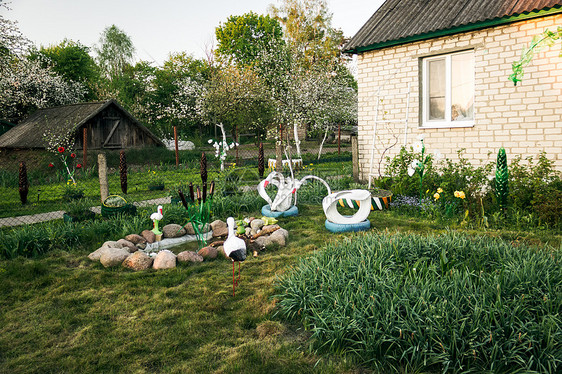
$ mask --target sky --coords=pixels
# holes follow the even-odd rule
[[[57,45],[66,38],[90,47],[98,44],[100,35],[105,28],[114,24],[130,37],[136,49],[136,60],[150,61],[159,66],[165,61],[171,52],[186,52],[197,58],[203,58],[216,43],[214,36],[215,29],[220,23],[224,23],[230,15],[241,15],[250,11],[260,14],[266,14],[269,4],[280,5],[279,0],[150,0],[97,0],[93,1],[77,0],[11,0],[8,4],[11,10],[0,8],[0,13],[6,18],[17,22],[21,32],[38,46]],[[333,13],[332,26],[341,29],[346,37],[352,37],[385,0],[328,0],[329,10]]]

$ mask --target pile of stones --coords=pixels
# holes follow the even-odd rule
[[[176,224],[168,224],[162,228],[163,239],[157,243],[155,234],[149,230],[145,230],[139,234],[130,234],[116,241],[107,241],[99,248],[87,256],[91,261],[100,261],[104,267],[122,266],[136,271],[150,269],[168,269],[176,267],[178,262],[189,263],[200,263],[206,260],[211,260],[216,258],[220,255],[226,258],[222,245],[228,234],[228,227],[224,221],[216,220],[210,224],[205,235],[209,240],[210,244],[197,252],[191,251],[185,251],[175,254],[169,247],[198,239],[190,223],[184,226]],[[285,247],[288,237],[288,231],[275,224],[266,225],[265,220],[251,218],[245,220],[244,226],[238,228],[238,236],[245,240],[248,254],[256,257],[262,251],[273,246]]]

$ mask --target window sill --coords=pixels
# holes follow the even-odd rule
[[[474,127],[474,122],[472,121],[468,121],[465,123],[460,124],[444,123],[432,123],[424,124],[418,127],[418,129],[432,129],[453,128],[470,128]]]

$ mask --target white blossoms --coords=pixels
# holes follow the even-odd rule
[[[416,142],[413,146],[413,148],[414,152],[418,153],[422,152],[423,148],[423,144],[420,142]]]
[[[413,176],[413,175],[418,167],[419,167],[421,161],[414,159],[408,167],[408,174],[410,177]]]
[[[227,151],[239,145],[237,142],[233,142],[229,145],[226,141],[219,142],[212,140],[214,139],[209,139],[208,142],[209,144],[213,143],[213,147],[215,148],[215,157],[221,159],[219,160],[224,161],[226,159],[226,155]]]

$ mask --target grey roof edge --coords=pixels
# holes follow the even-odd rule
[[[534,18],[545,17],[562,13],[562,5],[556,5],[552,7],[501,17],[473,23],[469,23],[451,28],[447,28],[385,41],[362,46],[358,45],[354,46],[350,46],[353,42],[354,37],[342,48],[342,53],[351,54],[357,54],[361,53],[393,46],[396,46],[412,42],[420,41],[442,36],[452,35],[463,32],[467,32],[511,23]],[[364,32],[363,28],[368,24],[365,24],[356,35]]]

